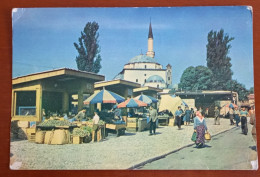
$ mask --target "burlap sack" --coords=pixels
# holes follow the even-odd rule
[[[53,137],[54,132],[52,131],[47,131],[45,134],[44,140],[44,144],[50,144]]]
[[[58,144],[56,145],[67,144],[68,142],[67,135],[65,131],[66,130],[55,130],[54,133],[53,137],[51,141],[51,144]]]
[[[42,144],[44,143],[45,137],[45,133],[47,132],[41,131],[37,131],[36,134],[35,139],[35,143]]]

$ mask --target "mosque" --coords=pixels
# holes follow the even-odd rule
[[[120,79],[135,82],[141,84],[141,86],[147,86],[154,87],[162,89],[168,89],[172,88],[172,68],[170,64],[167,65],[165,70],[164,68],[163,70],[163,66],[157,62],[157,60],[153,57],[155,57],[155,53],[153,49],[153,35],[151,21],[149,26],[148,41],[148,50],[145,55],[141,54],[130,59],[128,63],[124,65],[123,69],[119,74],[114,77],[114,80]]]

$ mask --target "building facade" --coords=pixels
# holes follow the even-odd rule
[[[155,53],[153,47],[153,38],[152,27],[151,22],[149,28],[148,41],[148,49],[146,55],[142,54],[141,54],[130,59],[128,63],[124,65],[123,69],[118,75],[113,78],[116,79],[122,79],[141,84],[141,86],[147,86],[154,87],[162,89],[171,88],[172,86],[172,68],[170,64],[167,65],[165,70],[162,65],[158,63],[154,57],[155,57]]]

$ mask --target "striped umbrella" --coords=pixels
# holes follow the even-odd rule
[[[121,96],[113,92],[103,89],[104,90],[98,91],[100,92],[95,93],[88,98],[84,101],[84,104],[88,104],[105,103],[120,103],[124,101],[125,100],[124,97]]]
[[[130,98],[132,99],[129,99],[117,105],[118,108],[123,108],[125,107],[130,108],[145,107],[147,106],[147,103],[141,101],[136,99]]]
[[[142,94],[134,98],[135,99],[142,101],[148,104],[155,103],[159,101],[155,98],[147,95]]]

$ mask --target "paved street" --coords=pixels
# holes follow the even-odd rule
[[[89,143],[77,145],[78,144],[52,145],[30,143],[26,140],[20,141],[15,141],[11,142],[11,151],[15,156],[16,161],[23,163],[21,169],[128,169],[132,169],[139,165],[159,157],[177,150],[193,143],[190,139],[193,132],[193,125],[189,126],[182,126],[182,130],[178,130],[177,127],[172,127],[164,126],[157,128],[157,136],[148,136],[149,132],[148,131],[133,133],[127,132],[126,135],[118,137],[111,135],[104,141],[97,143]],[[234,128],[234,126],[229,126],[229,119],[221,119],[221,126],[213,125],[213,119],[207,119],[207,124],[209,131],[212,135]],[[186,152],[188,153],[185,157],[189,156],[192,160],[194,158],[189,155],[194,153],[192,153]],[[228,141],[226,147],[228,147],[230,143]],[[247,138],[251,139],[249,134]],[[250,146],[247,143],[246,146]],[[210,150],[212,148],[206,148]],[[215,140],[211,142],[214,143]]]
[[[213,137],[211,141],[206,144],[206,147],[199,149],[195,148],[195,145],[185,148],[177,152],[171,154],[161,159],[145,165],[140,169],[198,169],[221,170],[248,170],[252,169],[250,161],[255,160],[257,156],[256,150],[251,150],[255,148],[255,143],[252,138],[251,133],[251,124],[249,127],[249,132],[247,136],[243,135],[240,128],[236,128],[226,132]]]

